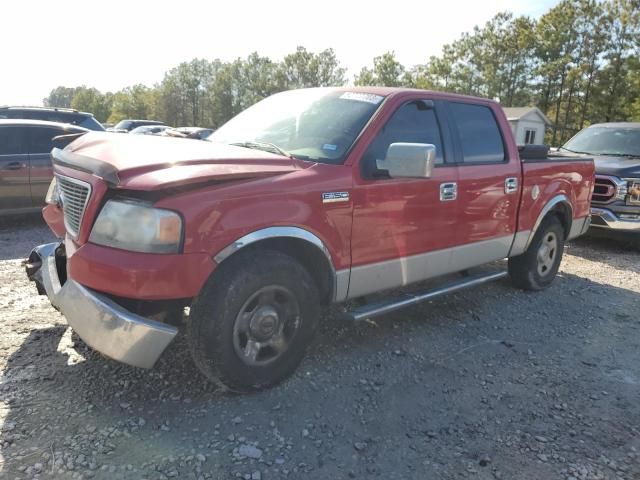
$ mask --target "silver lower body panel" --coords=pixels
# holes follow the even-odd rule
[[[591,216],[587,216],[582,218],[574,218],[569,232],[567,236],[567,240],[571,240],[576,238],[586,233],[589,228],[591,224]]]
[[[38,246],[31,253],[27,270],[29,276],[48,297],[53,306],[59,309],[69,324],[85,343],[94,349],[113,359],[136,367],[151,368],[178,332],[178,328],[140,316],[127,310],[106,296],[85,287],[71,279],[61,281],[59,271],[59,256],[56,261],[56,251],[60,246],[59,242]]]

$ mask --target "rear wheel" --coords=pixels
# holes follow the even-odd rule
[[[192,306],[187,335],[192,355],[197,366],[208,378],[234,391],[248,391],[257,390],[276,384],[291,374],[301,361],[316,329],[319,313],[319,297],[316,284],[303,266],[289,256],[273,251],[254,251],[229,259],[207,284]]]
[[[548,287],[554,279],[558,271],[562,258],[564,246],[564,229],[557,216],[553,215],[545,218],[539,227],[528,249],[521,255],[510,258],[508,264],[510,277],[515,285],[526,290],[541,290]]]

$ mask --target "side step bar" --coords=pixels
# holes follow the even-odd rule
[[[438,297],[442,295],[459,291],[469,287],[478,285],[503,278],[509,274],[505,271],[485,273],[465,277],[457,281],[435,288],[421,292],[411,293],[392,299],[361,306],[351,311],[345,313],[346,319],[356,322],[382,315]]]

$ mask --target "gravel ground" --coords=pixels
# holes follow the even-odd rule
[[[0,478],[199,479],[337,479],[360,478],[401,479],[640,479],[640,252],[624,243],[589,238],[569,244],[559,278],[546,292],[526,293],[512,288],[504,281],[460,293],[357,326],[342,324],[335,309],[326,313],[321,331],[306,360],[290,380],[270,391],[242,396],[216,392],[195,370],[182,337],[172,344],[152,371],[135,369],[104,358],[75,339],[62,318],[25,278],[20,262],[33,245],[51,240],[48,230],[37,217],[0,225],[0,318],[4,324],[0,340]]]

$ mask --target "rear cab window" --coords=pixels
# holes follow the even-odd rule
[[[504,142],[501,131],[494,114],[490,107],[484,105],[455,102],[449,102],[450,118],[457,133],[462,157],[459,161],[465,164],[480,164],[503,163],[506,159]]]

